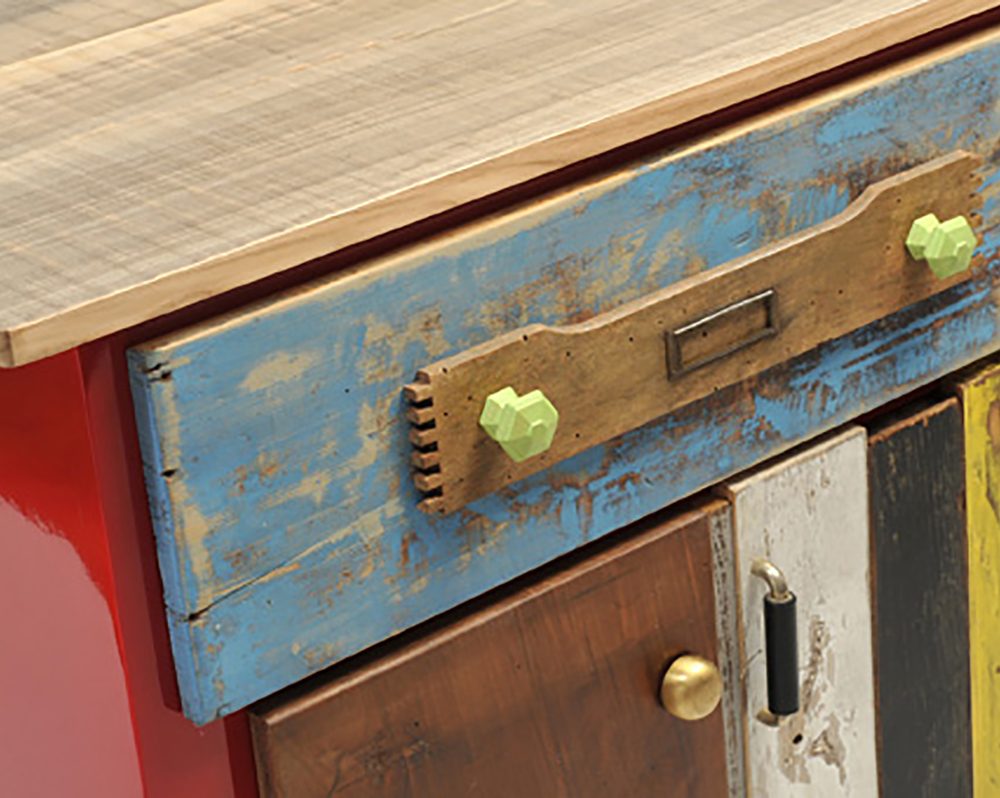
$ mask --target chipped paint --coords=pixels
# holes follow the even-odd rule
[[[732,482],[726,489],[733,503],[734,545],[742,633],[738,636],[744,670],[742,695],[747,773],[750,794],[796,798],[865,798],[879,794],[875,715],[875,693],[869,577],[867,438],[864,430],[855,425]],[[767,673],[762,605],[766,587],[750,573],[749,563],[756,557],[766,557],[782,569],[797,600],[800,709],[775,725],[760,719],[757,712],[767,705]]]
[[[363,375],[366,383],[379,383],[394,375],[396,366],[406,349],[420,344],[428,354],[433,353],[443,354],[449,350],[449,345],[444,335],[441,308],[434,307],[408,315],[401,329],[397,320],[390,321],[371,313],[360,322],[365,333],[357,365],[358,372]]]
[[[832,662],[832,655],[829,651],[830,636],[827,626],[820,617],[813,615],[806,626],[808,637],[808,657],[805,667],[805,674],[802,680],[800,698],[801,712],[787,719],[776,731],[779,743],[778,766],[789,782],[807,784],[811,781],[807,764],[822,733],[810,739],[806,737],[809,731],[807,727],[822,706],[822,700],[833,684],[825,665]],[[809,514],[815,514],[815,510],[811,510]]]
[[[261,503],[261,509],[265,510],[299,499],[309,499],[316,508],[321,507],[328,487],[333,478],[329,472],[321,472],[308,475],[295,485],[278,492],[266,495]]]
[[[805,108],[777,123],[657,158],[569,193],[442,237],[264,305],[136,349],[130,360],[159,555],[183,698],[188,714],[202,723],[308,676],[323,665],[291,656],[290,646],[336,643],[336,658],[352,654],[720,479],[904,393],[996,348],[998,291],[989,274],[758,377],[556,466],[443,520],[420,514],[410,480],[400,389],[421,366],[529,322],[559,324],[587,318],[700,270],[711,268],[838,213],[866,182],[938,156],[961,140],[984,156],[1000,149],[1000,85],[1000,45],[853,97]],[[993,162],[984,169],[984,253],[996,253],[999,179]],[[237,390],[268,358],[320,352],[308,368],[263,369],[256,390]],[[948,97],[950,122],[926,111],[927,97]],[[406,568],[400,564],[405,534],[419,537],[419,571],[412,541]],[[142,369],[165,363],[171,379],[151,381]],[[279,467],[260,469],[261,451]]]
[[[972,760],[972,782],[976,798],[991,798],[1000,793],[1000,759],[996,756],[1000,743],[1000,636],[997,631],[1000,620],[1000,452],[998,448],[1000,420],[1000,368],[993,363],[961,385],[965,439],[964,443],[967,526],[967,543]]]
[[[323,353],[316,351],[293,353],[279,352],[268,356],[261,362],[251,368],[239,386],[240,390],[249,393],[271,390],[283,384],[296,382],[319,363]]]

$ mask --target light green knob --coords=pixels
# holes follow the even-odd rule
[[[918,260],[926,260],[933,273],[940,278],[950,277],[966,270],[969,266],[973,252],[977,244],[976,236],[968,220],[962,215],[942,222],[932,213],[921,217],[913,222],[906,241],[907,248],[912,257]]]
[[[541,390],[535,390],[519,397],[515,390],[509,386],[488,396],[485,402],[479,423],[489,436],[499,444],[511,459],[518,463],[544,452],[550,448],[557,428],[559,416],[558,412]]]

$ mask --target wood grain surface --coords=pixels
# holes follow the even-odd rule
[[[102,37],[117,33],[199,7],[218,0],[4,0],[0,6],[0,67]]]
[[[666,3],[655,0],[360,0],[303,2],[223,0],[5,66],[0,81],[0,336],[0,364],[21,364],[165,313],[790,83],[987,9],[986,0],[798,0],[688,0]]]
[[[1000,47],[995,42],[839,90],[587,185],[292,292],[148,343],[130,352],[133,386],[178,676],[187,714],[202,723],[237,709],[579,546],[996,350],[1000,339],[994,295],[1000,190],[995,161],[986,159],[981,253],[987,268],[950,290],[618,438],[584,452],[440,519],[421,512],[411,480],[407,423],[401,389],[420,367],[534,322],[557,325],[582,321],[835,217],[870,184],[960,148],[988,157],[1000,147]]]
[[[418,370],[418,382],[406,388],[413,405],[408,412],[419,465],[415,472],[415,485],[428,496],[420,504],[426,512],[448,514],[472,501],[603,442],[615,438],[724,387],[746,379],[970,278],[970,270],[944,281],[906,253],[905,240],[913,220],[931,211],[943,219],[961,215],[978,221],[981,157],[958,151],[872,185],[841,214],[795,236],[706,273],[693,276],[585,322],[562,327],[529,326]],[[758,319],[754,332],[771,323],[774,332],[699,369],[679,374],[668,368],[668,333],[767,291],[774,297],[769,319]],[[540,389],[559,411],[559,425],[549,450],[517,464],[482,429],[478,421],[487,397],[510,385],[521,395]],[[724,330],[716,352],[747,336],[744,330]],[[696,356],[711,357],[713,338],[705,328]]]
[[[548,798],[555,796],[658,796],[667,793],[690,798],[721,798],[728,793],[722,711],[692,723],[674,718],[658,704],[659,682],[669,662],[684,652],[714,659],[716,651],[710,523],[719,515],[728,524],[729,506],[717,500],[673,519],[648,522],[638,536],[541,582],[525,584],[516,594],[360,671],[347,674],[286,700],[279,695],[252,717],[263,795],[300,798],[402,796],[434,798],[457,796]]]
[[[873,586],[881,798],[969,798],[972,794],[969,664],[969,635],[966,563],[965,473],[962,410],[957,400],[951,399],[925,407],[901,409],[892,419],[869,428],[869,471]]]
[[[878,795],[871,607],[869,585],[869,539],[866,435],[856,426],[725,486],[732,502],[737,586],[742,622],[741,672],[744,676],[744,712],[748,796],[789,798],[871,798]],[[757,719],[758,712],[767,706],[763,605],[767,584],[750,573],[751,562],[762,556],[781,568],[797,601],[797,612],[801,710],[774,727]]]
[[[968,517],[969,648],[972,708],[973,792],[975,798],[994,798],[1000,793],[1000,677],[1000,524],[1000,367],[993,363],[972,375],[959,385],[964,417],[965,442],[966,505]]]

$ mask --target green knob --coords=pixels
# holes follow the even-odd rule
[[[976,236],[970,224],[964,216],[958,216],[941,223],[932,212],[913,221],[906,242],[907,249],[913,258],[926,261],[935,275],[940,278],[950,277],[966,270],[969,266],[973,252],[977,244]]]
[[[488,396],[485,402],[479,423],[491,438],[496,441],[511,458],[518,463],[544,452],[550,448],[557,428],[559,416],[558,411],[540,390],[532,391],[520,397],[513,388],[508,386]]]

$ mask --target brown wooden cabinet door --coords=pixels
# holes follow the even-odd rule
[[[648,523],[625,541],[576,565],[520,588],[516,593],[372,665],[263,708],[254,715],[254,730],[263,794],[274,796],[429,796],[556,797],[669,795],[720,798],[728,793],[723,712],[718,709],[700,721],[682,721],[664,711],[657,695],[666,664],[685,652],[716,659],[716,631],[711,542],[728,534],[729,512],[726,503],[712,501],[666,521]]]

